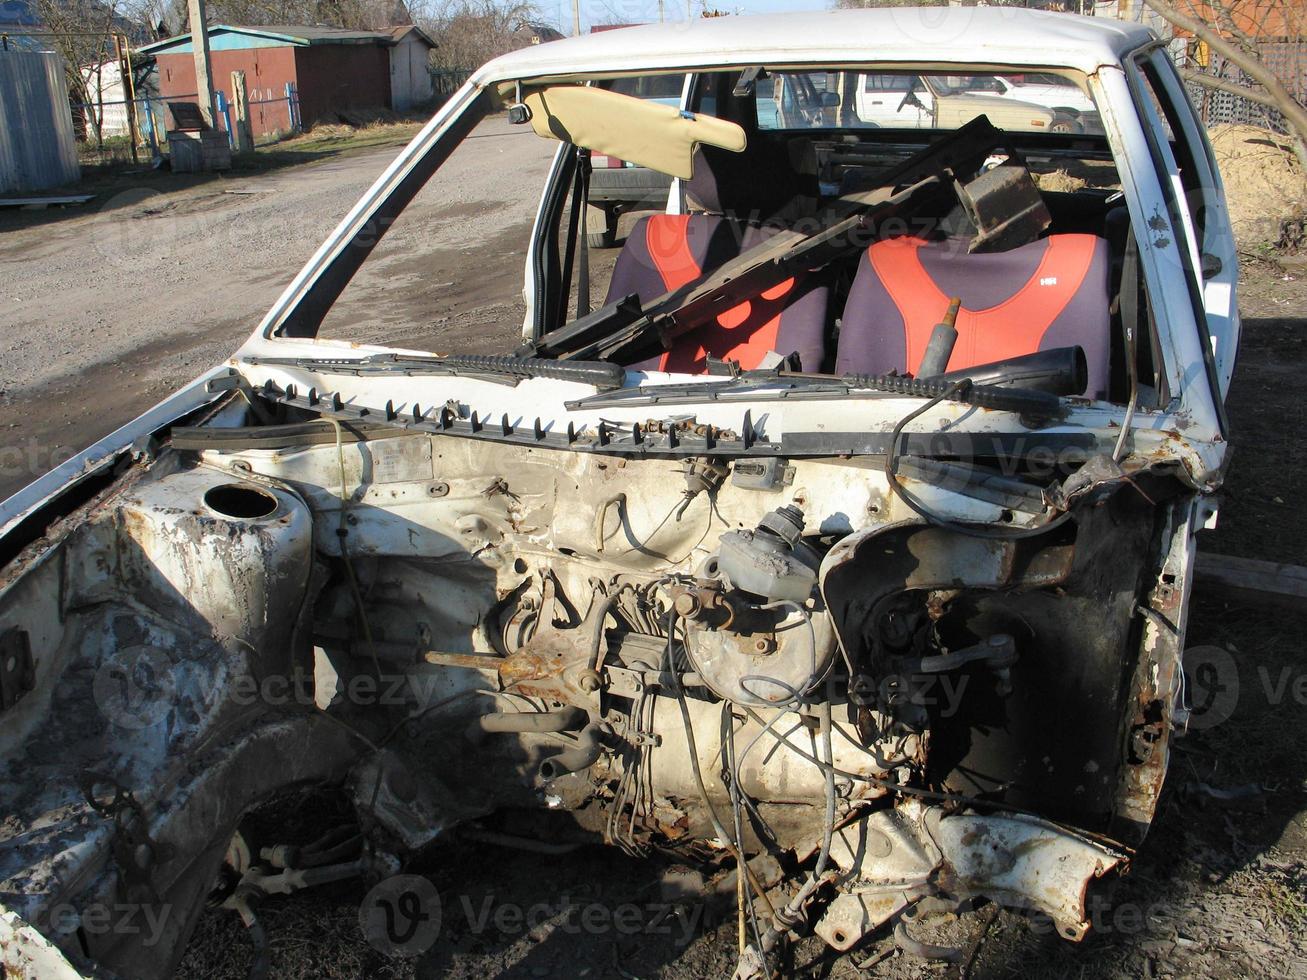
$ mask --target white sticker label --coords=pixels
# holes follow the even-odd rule
[[[371,476],[370,482],[377,484],[407,482],[418,482],[431,480],[433,476],[432,452],[430,441],[424,438],[396,438],[370,441],[367,445],[372,457]]]

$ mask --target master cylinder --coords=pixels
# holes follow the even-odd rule
[[[794,505],[786,505],[765,515],[754,530],[727,532],[720,537],[716,568],[734,588],[773,600],[807,601],[816,585],[820,558],[811,547],[800,541],[805,522],[802,511]]]
[[[692,664],[707,686],[719,696],[742,704],[775,705],[801,700],[827,673],[834,654],[834,634],[816,591],[819,555],[801,539],[804,521],[802,510],[789,504],[765,515],[754,530],[726,532],[719,540],[719,553],[705,564],[704,577],[674,589],[674,608],[686,627],[687,647]]]

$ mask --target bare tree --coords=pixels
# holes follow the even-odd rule
[[[444,7],[419,17],[419,21],[439,45],[433,53],[433,65],[447,69],[473,69],[494,57],[531,44],[537,32],[534,26],[541,18],[540,11],[531,0],[451,0]]]
[[[949,5],[947,0],[835,0],[834,5],[836,9],[863,9],[887,7],[945,6]]]
[[[1185,78],[1218,90],[1235,93],[1254,102],[1275,108],[1282,114],[1290,131],[1298,159],[1307,170],[1307,110],[1269,66],[1262,60],[1250,32],[1260,25],[1267,25],[1273,17],[1288,36],[1304,37],[1307,33],[1307,15],[1300,0],[1203,0],[1199,3],[1181,0],[1184,6],[1170,0],[1143,0],[1149,7],[1175,27],[1206,43],[1211,50],[1238,68],[1261,88],[1255,89],[1203,72],[1185,71]]]
[[[413,22],[404,0],[211,0],[208,4],[209,23],[249,26],[322,25],[360,30],[380,30]],[[189,29],[186,4],[166,0],[127,0],[142,11],[141,19],[153,25],[163,22],[171,32],[182,33]]]
[[[71,102],[83,106],[85,125],[93,132],[98,148],[103,149],[103,126],[104,112],[102,88],[104,64],[114,56],[113,36],[119,24],[117,0],[33,0],[33,11],[49,34],[50,45],[64,58],[66,80]]]

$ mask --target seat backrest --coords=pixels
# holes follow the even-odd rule
[[[943,318],[951,297],[960,297],[963,304],[956,323],[958,338],[947,369],[962,369],[1044,349],[1078,345],[1084,349],[1088,368],[1087,395],[1106,398],[1111,347],[1108,245],[1103,239],[1087,234],[1057,234],[1005,252],[968,254],[964,241],[925,242],[911,237],[889,239],[872,244],[861,260],[844,310],[836,363],[837,373],[915,373],[935,324]]]
[[[815,213],[819,197],[818,163],[815,149],[810,139],[789,135],[782,138],[753,133],[745,150],[738,153],[703,144],[695,150],[692,176],[685,184],[686,198],[696,210],[722,215],[753,223],[788,223]]]
[[[708,357],[737,360],[744,369],[757,368],[771,351],[783,356],[797,352],[804,370],[820,371],[825,354],[825,325],[829,291],[824,277],[807,275],[781,284],[719,315],[714,322],[678,338],[670,351],[629,366],[637,369],[695,373],[705,372]],[[639,219],[628,236],[617,259],[607,295],[607,303],[635,293],[645,304],[708,273],[775,233],[775,228],[756,228],[723,216],[701,214],[679,215],[657,214]]]

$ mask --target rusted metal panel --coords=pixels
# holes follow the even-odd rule
[[[389,49],[372,45],[323,45],[295,49],[294,54],[302,116],[306,128],[316,120],[330,120],[334,114],[343,110],[389,108],[391,103]]]
[[[216,91],[223,91],[230,97],[230,78],[233,71],[245,71],[250,101],[250,119],[252,134],[257,137],[289,132],[293,127],[286,95],[286,84],[298,85],[296,49],[290,46],[279,46],[229,50],[215,50],[211,52],[210,61]],[[194,56],[189,53],[162,53],[157,56],[160,93],[165,101],[194,95],[196,88]]]

